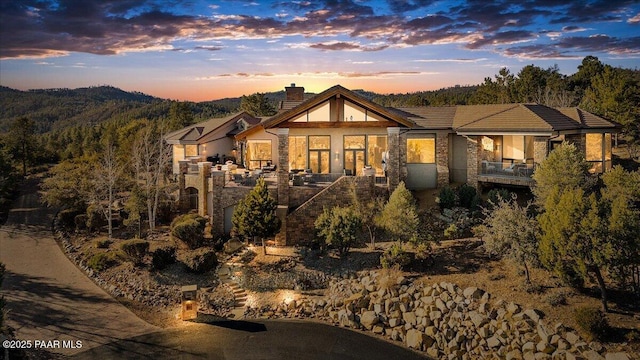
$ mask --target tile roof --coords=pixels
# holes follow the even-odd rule
[[[231,122],[235,122],[242,119],[250,125],[257,125],[262,120],[259,118],[255,118],[243,111],[226,117],[218,118],[213,118],[170,133],[165,136],[165,141],[170,143],[187,142],[196,142],[210,134],[225,125]]]
[[[456,106],[448,106],[446,107],[412,107],[393,109],[389,109],[392,111],[396,111],[403,116],[414,122],[419,127],[429,129],[451,129],[452,127],[453,119],[456,112]]]

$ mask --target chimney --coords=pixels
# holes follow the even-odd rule
[[[295,83],[291,83],[291,87],[285,87],[286,93],[286,100],[301,101],[305,100],[304,99],[304,87],[296,87]]]

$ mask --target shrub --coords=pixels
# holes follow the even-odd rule
[[[433,251],[431,243],[426,242],[422,242],[416,246],[415,251],[415,260],[420,263],[424,267],[428,267],[432,266],[434,262],[433,257]]]
[[[214,250],[206,248],[202,248],[186,252],[183,256],[182,261],[187,267],[190,271],[194,273],[201,274],[211,270],[215,268],[218,262],[216,255]]]
[[[602,340],[607,334],[610,328],[604,313],[600,309],[591,307],[582,307],[574,310],[574,314],[575,320],[579,327],[583,330],[593,339]]]
[[[95,243],[94,242],[96,248],[101,249],[107,249],[112,243],[112,241],[108,239],[102,239],[100,240],[96,240]]]
[[[75,225],[75,218],[78,214],[78,211],[73,209],[66,209],[60,211],[57,215],[57,224],[64,229],[68,230],[70,229],[74,229]]]
[[[440,190],[438,197],[438,203],[441,210],[445,209],[449,209],[455,206],[456,199],[456,195],[454,191],[454,190],[447,186],[446,186]]]
[[[176,262],[176,246],[165,246],[158,248],[152,252],[152,265],[153,269],[157,270],[161,270]]]
[[[92,205],[87,208],[86,213],[86,226],[89,232],[104,226],[108,223],[106,220],[103,213],[98,206]]]
[[[458,236],[459,232],[459,230],[456,224],[455,223],[451,223],[444,231],[444,237],[450,239],[454,239]]]
[[[144,256],[148,253],[149,249],[149,242],[142,240],[136,239],[132,239],[134,240],[129,240],[122,243],[120,245],[121,250],[135,263],[138,264],[142,263]]]
[[[116,252],[101,252],[93,255],[87,262],[87,266],[93,270],[99,272],[107,269],[114,266],[118,265],[120,262],[120,258]]]
[[[567,295],[564,291],[561,291],[557,292],[551,293],[546,296],[546,302],[550,305],[552,306],[567,305]]]
[[[87,215],[85,214],[79,214],[74,217],[74,221],[76,230],[82,230],[86,229],[87,219]]]
[[[476,189],[468,184],[463,184],[458,190],[458,199],[461,206],[471,210],[477,207],[479,203],[479,198]]]
[[[406,267],[411,261],[410,254],[405,251],[400,243],[395,243],[381,255],[380,262],[384,269],[388,269],[397,266],[400,268]]]
[[[171,235],[183,242],[188,247],[191,249],[196,249],[203,243],[204,237],[204,229],[205,229],[207,220],[203,217],[196,214],[189,214],[176,217],[171,224]]]
[[[315,220],[315,227],[320,237],[324,239],[326,243],[338,249],[339,254],[343,255],[347,254],[350,248],[358,241],[358,237],[361,226],[361,220],[352,208],[347,208],[335,207],[330,210],[325,208],[322,214]]]
[[[496,188],[490,190],[487,195],[488,196],[488,200],[491,205],[490,206],[498,204],[501,200],[506,201],[508,201],[512,199],[512,197],[511,192],[506,189],[502,188]]]

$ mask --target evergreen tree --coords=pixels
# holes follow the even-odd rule
[[[277,202],[269,193],[265,180],[260,178],[255,186],[244,199],[239,202],[234,211],[232,218],[232,222],[237,233],[248,238],[258,237],[261,239],[264,253],[266,253],[264,238],[275,236],[280,228],[280,221],[276,214],[277,206]]]
[[[256,93],[247,96],[245,95],[242,96],[240,106],[240,110],[248,112],[250,115],[258,117],[263,116],[270,116],[275,115],[276,111],[274,106],[270,103],[263,93]]]
[[[30,118],[22,117],[12,121],[7,138],[7,143],[8,147],[13,154],[16,160],[20,161],[22,168],[22,176],[27,176],[27,166],[31,161],[33,157],[35,146],[35,123]]]
[[[322,214],[315,220],[315,227],[320,237],[324,240],[326,244],[331,245],[337,249],[340,256],[346,255],[351,247],[359,241],[359,233],[362,226],[361,220],[352,207],[335,207],[330,210],[326,207]]]
[[[404,182],[400,182],[390,197],[384,208],[376,220],[377,224],[386,231],[398,241],[403,242],[409,241],[416,242],[420,239],[418,231],[420,223],[418,216],[418,211],[413,196],[405,186]]]
[[[585,187],[587,182],[586,177],[588,173],[589,165],[586,161],[583,154],[579,152],[575,145],[564,142],[549,154],[549,155],[535,170],[533,177],[535,184],[532,191],[535,196],[537,205],[546,206],[548,196],[554,189],[563,190]]]

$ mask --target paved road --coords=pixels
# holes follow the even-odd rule
[[[54,240],[50,230],[53,213],[40,206],[36,192],[18,198],[11,211],[6,226],[0,227],[0,261],[6,265],[7,271],[2,291],[8,303],[7,324],[16,329],[17,340],[82,340],[82,348],[68,349],[51,349],[55,353],[72,356],[82,359],[179,359],[201,358],[220,359],[360,359],[372,360],[383,359],[423,359],[420,355],[402,347],[357,332],[322,324],[297,321],[224,321],[207,324],[186,323],[180,328],[160,329],[141,320],[97,286],[66,258]]]
[[[160,330],[140,319],[87,278],[80,270],[67,259],[53,239],[51,231],[52,211],[42,207],[39,203],[37,193],[32,192],[18,198],[11,210],[6,226],[0,227],[0,262],[5,263],[7,271],[2,291],[8,304],[7,324],[16,329],[16,338],[23,340],[82,340],[83,349],[52,349],[53,352],[69,355],[94,347]]]
[[[181,329],[175,329],[141,336],[106,347],[95,348],[74,357],[80,359],[190,359],[194,358],[236,360],[250,360],[255,359],[270,360],[293,359],[320,360],[340,359],[353,360],[359,359],[374,360],[400,359],[405,360],[424,359],[424,357],[405,348],[376,339],[362,333],[324,324],[285,320],[255,321],[223,321],[212,325],[197,324]]]

